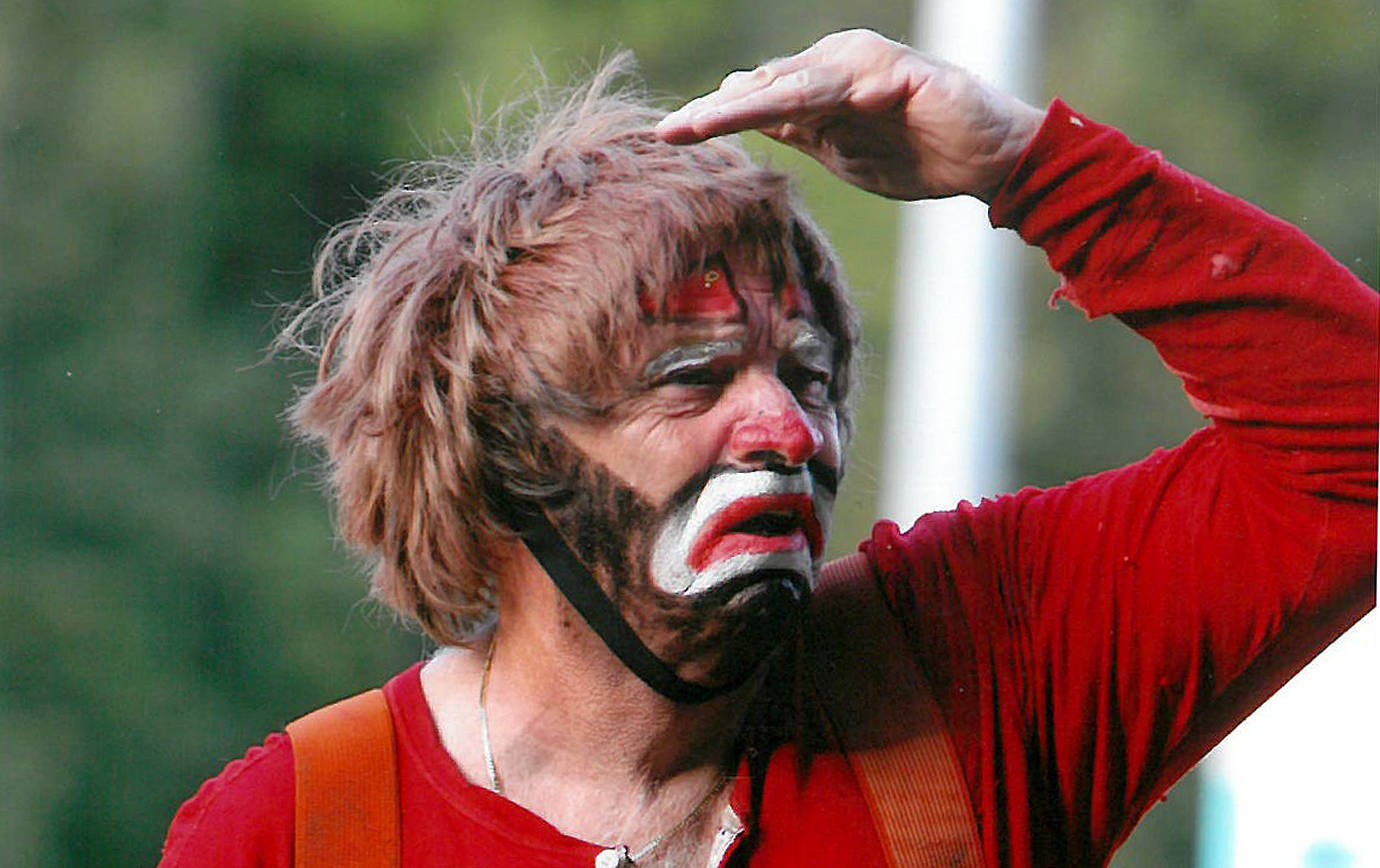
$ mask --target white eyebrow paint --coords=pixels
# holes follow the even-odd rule
[[[706,363],[724,355],[741,354],[744,350],[744,344],[740,341],[722,340],[674,347],[651,361],[645,369],[645,374],[648,379],[655,380],[679,370]]]
[[[790,350],[800,363],[827,372],[832,368],[833,358],[833,342],[829,336],[808,325],[803,325],[791,343]]]

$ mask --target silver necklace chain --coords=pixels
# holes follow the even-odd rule
[[[605,848],[596,860],[596,868],[634,865],[654,853],[662,843],[680,833],[704,811],[723,790],[728,781],[728,776],[721,771],[714,784],[700,801],[679,822],[634,853],[630,853],[625,844]],[[482,673],[478,700],[482,744],[484,761],[489,778],[489,789],[496,794],[502,795],[502,789],[494,758],[487,709],[487,694],[496,643],[496,633],[489,643]]]

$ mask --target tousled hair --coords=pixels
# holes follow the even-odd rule
[[[317,254],[311,299],[293,312],[278,342],[319,356],[316,380],[292,404],[291,420],[297,434],[324,447],[340,533],[347,543],[374,558],[372,594],[443,644],[465,644],[494,622],[496,599],[490,567],[499,544],[515,539],[502,516],[504,497],[538,499],[556,494],[542,464],[536,420],[547,414],[586,418],[606,411],[646,332],[640,296],[659,302],[667,288],[717,254],[733,249],[779,277],[792,262],[836,346],[832,391],[845,437],[850,431],[858,321],[834,253],[814,223],[794,201],[786,176],[755,165],[734,139],[679,147],[657,142],[650,131],[663,114],[625,83],[632,56],[623,52],[604,64],[584,85],[563,91],[547,87],[532,98],[530,119],[517,134],[506,128],[474,136],[468,156],[442,156],[407,166],[362,216],[331,231]]]

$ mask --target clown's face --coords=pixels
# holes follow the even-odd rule
[[[730,260],[691,277],[670,294],[655,326],[641,385],[609,418],[556,424],[559,432],[587,466],[583,488],[605,494],[577,498],[552,519],[585,542],[575,544],[632,627],[671,664],[702,658],[695,670],[720,671],[713,645],[727,643],[751,657],[769,649],[746,646],[777,641],[810,589],[825,545],[839,472],[840,446],[835,408],[829,396],[833,354],[831,338],[816,321],[807,296],[790,280],[783,286]],[[590,539],[602,525],[605,540]]]

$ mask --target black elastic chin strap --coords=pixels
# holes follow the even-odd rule
[[[709,686],[689,682],[681,678],[646,646],[622,617],[613,603],[601,589],[587,567],[578,560],[541,509],[532,506],[511,519],[529,550],[562,593],[615,656],[641,680],[665,698],[684,704],[699,704],[734,690],[750,677],[753,671],[750,667],[742,676],[726,684]]]

